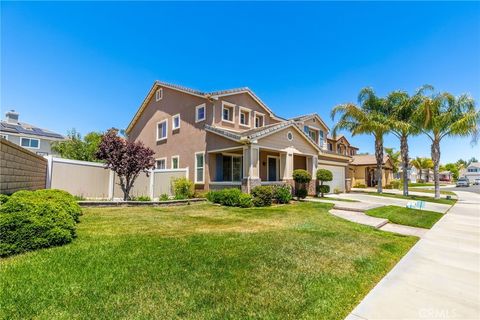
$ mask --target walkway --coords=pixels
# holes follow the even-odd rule
[[[350,320],[395,319],[480,319],[480,195],[468,192],[458,191],[459,200],[446,215],[429,230],[425,235],[376,286],[351,313],[346,319]]]

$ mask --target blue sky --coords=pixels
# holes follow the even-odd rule
[[[248,86],[279,115],[285,117],[316,112],[331,126],[330,111],[337,103],[355,102],[359,90],[365,86],[372,86],[380,96],[396,89],[411,91],[426,83],[455,94],[469,93],[478,101],[480,97],[480,3],[376,3],[191,3],[127,2],[25,3],[1,2],[1,112],[14,108],[20,112],[21,120],[62,133],[73,127],[83,133],[115,127],[125,128],[142,101],[154,80],[158,79],[206,91]],[[446,139],[442,144],[442,163],[480,155],[480,146],[470,146],[470,139]],[[411,139],[410,148],[412,156],[429,156],[429,142],[424,136]],[[364,152],[374,152],[373,137],[357,136],[349,139]],[[398,147],[399,143],[393,136],[386,136],[385,146]]]

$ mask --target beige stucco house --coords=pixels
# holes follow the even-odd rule
[[[248,88],[242,88],[206,93],[156,80],[126,130],[129,139],[141,141],[155,151],[157,169],[165,169],[188,168],[190,179],[195,182],[196,189],[205,190],[237,186],[248,192],[255,186],[265,184],[292,183],[292,172],[296,169],[304,169],[310,172],[314,179],[317,168],[327,168],[333,172],[334,178],[330,183],[331,189],[345,190],[345,183],[348,165],[352,158],[349,154],[343,154],[328,150],[327,137],[330,131],[325,123],[316,113],[287,119],[278,116]],[[310,185],[310,193],[315,193],[315,180]]]
[[[352,180],[352,186],[354,187],[358,185],[364,185],[367,187],[372,187],[376,186],[377,182],[376,177],[376,160],[375,155],[355,155],[349,167],[349,175]],[[393,165],[391,160],[388,156],[384,156],[383,162],[382,177],[382,185],[384,186],[389,185],[393,178]]]

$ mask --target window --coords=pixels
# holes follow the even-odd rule
[[[162,122],[157,123],[157,141],[167,139],[168,122],[167,120],[163,120]]]
[[[224,121],[233,123],[234,121],[234,109],[235,105],[226,102],[222,102],[222,120]]]
[[[250,113],[251,113],[249,109],[244,108],[240,107],[240,124],[243,126],[250,127]]]
[[[477,172],[480,170],[476,168],[470,168],[469,167],[468,172]]]
[[[176,114],[178,115],[174,115],[172,119],[172,130],[175,130],[180,128],[180,114]]]
[[[310,129],[309,127],[305,125],[304,128],[304,132],[308,135],[309,135]]]
[[[322,146],[324,145],[324,131],[320,130],[320,136],[319,145]]]
[[[206,104],[202,104],[196,107],[196,113],[195,118],[196,122],[204,121],[206,118]]]
[[[163,89],[161,88],[157,90],[156,91],[155,95],[156,101],[157,101],[161,100],[163,97]]]
[[[333,151],[333,147],[332,143],[328,143],[328,149],[329,151]]]
[[[255,128],[259,128],[264,126],[264,115],[256,112],[254,114],[254,122]]]
[[[223,155],[222,158],[223,181],[241,181],[242,177],[242,157],[240,156],[228,155]]]
[[[317,131],[313,130],[310,130],[309,133],[310,138],[314,141],[317,142]]]
[[[174,169],[178,169],[179,167],[179,156],[173,156],[171,159],[171,168]]]
[[[166,169],[166,158],[162,158],[160,159],[156,159],[156,169],[158,169],[162,170]]]
[[[195,183],[204,183],[204,152],[198,152],[196,153],[195,154]]]
[[[287,134],[287,139],[290,141],[294,140],[293,139],[293,135],[291,131],[290,130]]]
[[[21,141],[21,145],[22,147],[31,148],[39,149],[40,147],[39,148],[40,143],[38,139],[28,138],[23,138],[22,136]]]

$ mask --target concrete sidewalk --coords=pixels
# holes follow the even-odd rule
[[[351,313],[346,319],[350,320],[369,319],[480,319],[480,195],[468,192],[458,191],[459,201],[402,259],[376,286]]]

